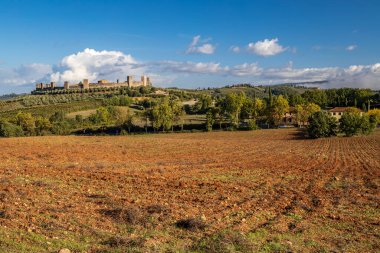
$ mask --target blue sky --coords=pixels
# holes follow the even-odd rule
[[[380,89],[380,14],[380,1],[311,1],[270,1],[216,0],[212,1],[184,0],[117,1],[19,0],[1,0],[0,5],[0,28],[3,34],[0,39],[0,94],[5,93],[30,91],[36,82],[56,81],[60,83],[66,80],[74,82],[87,77],[91,79],[122,79],[128,74],[138,75],[145,74],[152,76],[153,83],[160,86],[197,87],[218,86],[242,82],[261,84],[270,84],[286,82],[329,80],[327,87],[366,87]]]

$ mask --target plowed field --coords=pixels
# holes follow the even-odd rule
[[[224,132],[105,137],[39,137],[0,139],[0,252],[56,252],[63,247],[75,252],[380,252],[380,130],[369,136],[311,140],[298,138],[297,130],[284,129],[241,132]]]

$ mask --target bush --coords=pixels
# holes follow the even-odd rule
[[[3,137],[16,137],[23,136],[24,134],[22,127],[8,122],[7,121],[4,121],[0,122],[0,136]]]
[[[361,115],[360,112],[354,111],[350,111],[343,114],[341,119],[340,120],[340,128],[341,132],[345,134],[347,136],[352,136],[356,135],[360,133],[367,135],[371,133],[374,129],[376,126],[376,120],[374,116],[369,117],[368,115]]]
[[[310,138],[318,138],[336,136],[337,132],[337,123],[335,119],[331,116],[328,113],[319,111],[312,114],[309,118],[309,124],[307,128],[307,131]]]
[[[258,127],[256,123],[256,120],[254,119],[249,119],[247,123],[248,123],[247,125],[249,130],[254,130],[258,129]]]
[[[15,123],[22,128],[25,134],[31,136],[35,134],[35,120],[31,113],[23,112],[18,112],[15,119]]]
[[[343,114],[339,122],[341,122],[340,123],[339,127],[341,132],[345,134],[347,136],[353,136],[359,133],[361,129],[363,121],[361,116],[360,113],[354,112],[347,112]]]
[[[201,219],[195,218],[190,218],[186,219],[182,219],[178,221],[177,221],[175,225],[179,228],[190,230],[194,230],[201,229],[201,230],[205,229],[206,225]]]
[[[64,120],[63,121],[55,122],[52,127],[51,130],[52,133],[58,135],[67,135],[71,133],[71,125],[68,121]]]

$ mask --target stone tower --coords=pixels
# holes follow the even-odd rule
[[[127,79],[128,87],[132,87],[133,85],[133,77],[131,76],[127,76]]]
[[[142,86],[147,86],[147,77],[145,76],[141,76],[141,82]]]
[[[64,89],[69,89],[70,87],[69,83],[70,82],[66,81],[64,83]]]
[[[89,89],[89,80],[87,79],[83,79],[83,89]]]

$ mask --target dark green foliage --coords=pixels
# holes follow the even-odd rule
[[[309,124],[307,128],[309,138],[318,138],[336,136],[337,132],[337,124],[336,120],[327,113],[325,112],[320,111],[312,114],[309,118]]]
[[[94,124],[98,124],[104,127],[110,124],[112,120],[112,119],[116,117],[117,112],[113,106],[109,106],[107,107],[101,107],[97,109],[95,114],[90,115],[89,120]]]
[[[245,93],[229,93],[231,94],[227,94],[225,98],[220,101],[219,105],[222,113],[227,117],[230,122],[230,128],[235,129],[239,127],[240,119],[240,115],[244,104],[246,100],[246,98]]]
[[[129,106],[132,102],[132,101],[131,97],[127,96],[113,96],[113,97],[103,100],[103,105],[108,106]]]
[[[289,99],[289,105],[291,106],[295,106],[300,104],[304,104],[304,102],[305,102],[303,97],[299,94],[294,94],[296,95],[290,95],[288,101]]]
[[[368,135],[369,134],[373,131],[376,125],[375,121],[373,118],[366,115],[361,115],[361,112],[351,111],[343,114],[340,120],[340,124],[339,127],[342,133],[343,133],[347,136],[352,136],[356,135],[360,133]]]
[[[67,120],[63,120],[63,121],[54,122],[51,129],[52,133],[58,135],[67,135],[71,133],[71,130],[72,126]]]
[[[202,95],[198,97],[198,101],[194,106],[193,111],[200,114],[206,113],[209,107],[210,108],[212,105],[212,101],[213,103],[212,97],[208,95],[203,95],[202,93]]]
[[[19,112],[16,116],[15,121],[16,125],[20,126],[23,130],[25,135],[26,135],[30,136],[35,135],[35,120],[31,113],[29,113]]]
[[[11,123],[6,121],[0,121],[0,136],[3,137],[19,137],[24,135],[24,133],[22,127]]]
[[[374,129],[376,128],[377,122],[375,115],[369,115],[371,116],[364,115],[362,119],[361,133],[365,135],[368,135],[373,132]]]
[[[272,107],[273,101],[272,91],[271,87],[269,87],[268,92],[269,93],[268,102],[269,107]]]
[[[247,126],[248,130],[254,130],[258,129],[258,127],[256,123],[256,120],[254,119],[249,119],[247,122]]]
[[[316,104],[323,108],[325,108],[327,104],[327,95],[325,91],[323,90],[307,90],[306,92],[302,94],[302,96],[306,102]]]
[[[54,113],[49,119],[50,121],[54,123],[55,122],[59,122],[64,120],[65,118],[65,113],[62,111],[58,111]]]
[[[36,135],[46,135],[50,133],[52,125],[48,118],[42,117],[43,116],[38,116],[35,120],[35,127]]]
[[[205,122],[206,130],[208,131],[212,131],[213,126],[215,122],[215,118],[216,118],[215,114],[214,114],[212,109],[209,109],[206,114],[206,124]]]

